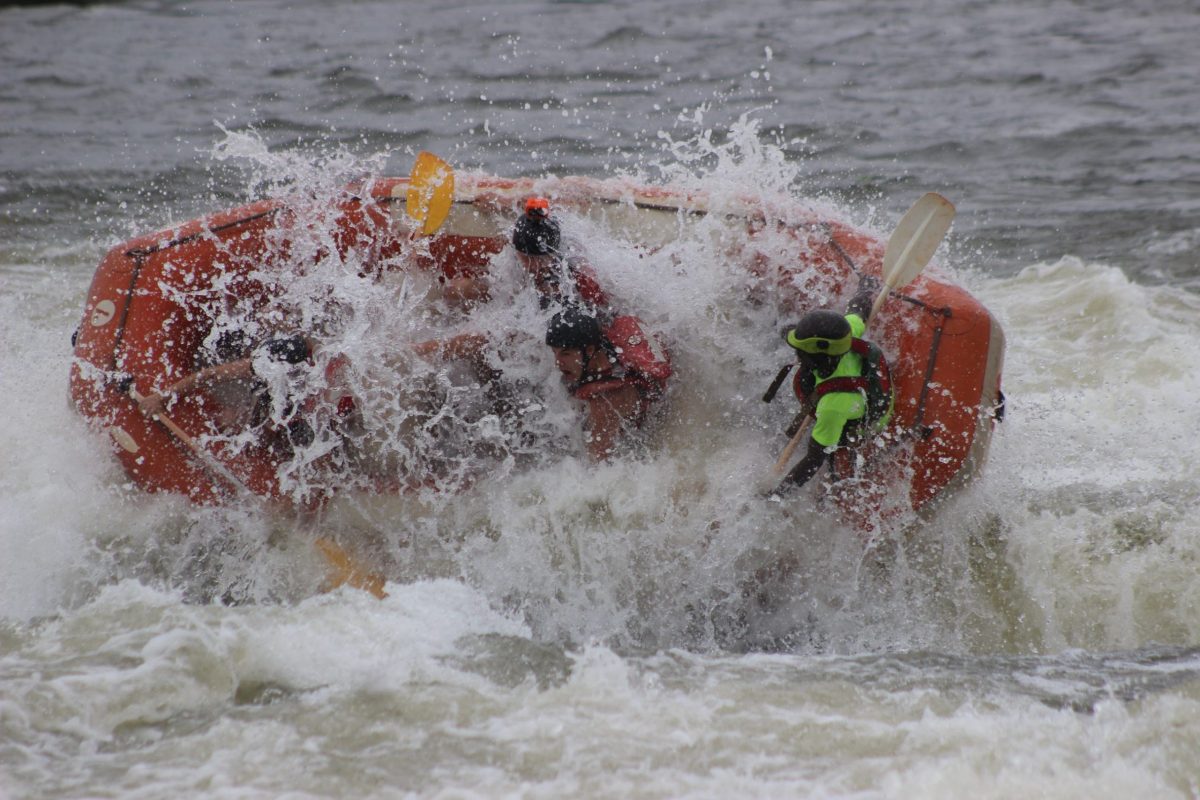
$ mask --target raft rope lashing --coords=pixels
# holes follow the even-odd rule
[[[110,356],[110,369],[115,371],[121,369],[118,360],[118,353],[121,348],[134,292],[142,270],[148,256],[137,250],[127,251],[126,256],[132,258],[134,265],[131,275],[128,288],[124,295],[121,316],[115,334]]]
[[[820,226],[827,236],[829,245],[850,270],[857,274],[861,275],[861,272],[853,260],[837,241],[831,224],[823,222]]]
[[[939,319],[934,330],[933,340],[918,401],[912,429],[923,439],[927,439],[932,433],[932,429],[924,424],[924,418],[928,396],[937,362],[938,355],[946,321],[953,315],[949,307],[934,308],[914,300],[928,312],[937,315]]]

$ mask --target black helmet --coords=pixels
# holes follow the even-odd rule
[[[588,345],[601,345],[604,340],[600,325],[596,318],[574,307],[569,307],[553,315],[549,324],[545,339],[546,344],[553,347],[573,349],[581,349]]]
[[[545,204],[534,205],[531,201],[525,213],[516,221],[512,233],[512,244],[518,252],[529,255],[546,255],[558,252],[561,239],[560,229],[557,221],[547,216],[548,208]]]
[[[850,323],[844,316],[834,311],[821,309],[806,314],[795,327],[785,332],[785,339],[790,346],[802,352],[814,355],[824,355],[839,356],[847,352],[851,347],[852,333]]]

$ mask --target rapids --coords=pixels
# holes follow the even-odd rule
[[[1200,796],[1200,457],[1194,411],[1200,329],[1196,54],[1200,17],[1188,2],[1058,3],[661,3],[178,3],[6,4],[0,15],[0,797],[1005,797],[1104,798]],[[499,449],[488,473],[452,495],[345,496],[314,522],[249,504],[210,509],[136,490],[65,399],[71,340],[95,264],[114,243],[268,194],[319,199],[363,175],[405,174],[418,149],[435,150],[462,169],[512,175],[627,175],[727,192],[787,193],[884,236],[920,192],[939,190],[956,202],[960,216],[934,267],[984,301],[1005,327],[1007,411],[982,476],[926,521],[869,548],[809,503],[760,503],[756,478],[774,459],[789,409],[757,400],[780,362],[777,309],[741,302],[749,287],[700,236],[651,265],[581,222],[573,231],[620,298],[667,328],[688,381],[650,452],[597,468],[581,459],[569,405],[537,347],[522,360],[540,407],[530,420],[545,447]],[[459,324],[414,280],[360,281],[352,264],[329,263],[292,288],[298,301],[332,291],[356,310],[338,336],[378,409],[407,407],[392,374],[426,369],[406,355],[406,343]],[[311,543],[320,532],[340,535],[387,566],[387,600],[348,589],[319,594],[325,570]],[[509,300],[485,311],[489,325],[534,328],[534,307],[502,257],[496,269]],[[422,378],[451,399],[466,446],[491,434],[452,375]],[[801,556],[793,573],[769,576],[764,597],[743,594],[745,580],[787,552]],[[429,458],[432,445],[398,427],[393,458]]]

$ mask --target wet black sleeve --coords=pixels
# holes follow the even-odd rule
[[[308,360],[311,355],[311,351],[306,340],[300,336],[293,336],[284,338],[268,340],[263,346],[270,358],[274,360],[290,364],[299,364]]]
[[[818,471],[825,460],[826,455],[824,446],[809,436],[808,449],[805,455],[788,474],[783,481],[784,487],[795,488],[803,485]]]
[[[811,398],[816,384],[816,376],[812,364],[809,360],[802,356],[798,361],[797,373],[794,381],[798,384],[800,391],[806,399]]]
[[[860,278],[858,290],[847,306],[847,314],[856,314],[865,322],[869,321],[868,318],[875,299],[882,287],[882,281],[874,276],[864,275]]]

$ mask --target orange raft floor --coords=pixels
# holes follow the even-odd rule
[[[211,421],[193,406],[177,404],[167,425],[142,415],[128,390],[168,384],[193,371],[198,349],[214,322],[211,302],[199,302],[197,287],[214,287],[265,299],[270,290],[254,276],[265,259],[286,259],[296,226],[320,224],[333,233],[330,245],[368,265],[394,260],[410,240],[404,221],[406,178],[386,178],[348,187],[325,208],[324,220],[305,219],[284,201],[265,200],[128,241],[112,249],[96,270],[76,338],[69,394],[82,415],[107,434],[129,478],[146,490],[182,493],[197,502],[220,502],[238,491],[280,499],[277,464],[267,453],[246,448],[232,455],[205,450],[194,440],[209,430]],[[872,325],[871,337],[890,355],[896,397],[895,430],[913,443],[903,476],[912,508],[924,510],[975,475],[984,461],[1002,398],[1000,383],[1004,345],[1002,329],[986,308],[962,289],[926,274],[889,298]],[[449,220],[429,242],[425,266],[451,275],[479,268],[506,245],[507,228],[498,221],[514,219],[520,200],[534,193],[548,196],[558,209],[600,208],[638,228],[640,218],[683,219],[718,213],[745,229],[747,239],[781,231],[797,243],[793,262],[783,266],[778,279],[797,315],[817,306],[788,275],[817,273],[834,289],[857,286],[858,274],[880,274],[884,243],[844,224],[818,215],[797,203],[772,208],[761,202],[726,198],[720,207],[701,193],[583,178],[509,180],[469,175],[460,179]],[[767,272],[772,267],[761,253],[741,259],[749,270]],[[867,464],[867,469],[896,471],[896,464]],[[662,236],[662,223],[646,227]]]

